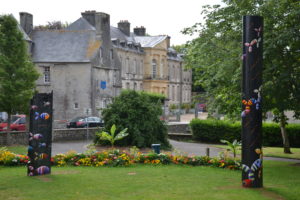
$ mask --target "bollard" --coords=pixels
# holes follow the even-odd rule
[[[153,149],[155,153],[160,154],[160,144],[152,144],[152,149]]]
[[[208,148],[206,148],[206,156],[209,157],[210,153],[210,149]]]

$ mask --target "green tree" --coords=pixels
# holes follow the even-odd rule
[[[164,122],[160,120],[160,118],[162,111],[161,97],[156,95],[150,95],[147,93],[142,92],[140,93],[135,91],[129,90],[124,90],[120,96],[116,97],[113,101],[107,108],[103,110],[102,114],[105,122],[105,129],[109,131],[113,124],[117,124],[118,131],[128,128],[129,135],[120,141],[116,141],[116,144],[126,146],[149,147],[154,143],[160,143],[164,147],[169,147],[169,144],[167,140],[167,128]]]
[[[11,114],[20,113],[27,113],[29,109],[29,102],[33,95],[35,86],[35,82],[38,78],[38,74],[35,69],[32,63],[28,54],[27,46],[22,34],[18,28],[16,20],[12,16],[8,15],[2,15],[0,18],[0,110],[7,112],[8,116],[8,131],[10,128],[10,120]]]
[[[205,24],[198,23],[191,27],[184,30],[183,34],[199,34],[199,37],[188,43],[187,47],[186,60],[187,66],[194,68],[197,74],[197,83],[203,87],[211,96],[209,99],[209,112],[218,111],[225,114],[231,118],[238,118],[240,115],[241,101],[241,69],[242,64],[241,60],[242,48],[242,16],[247,15],[259,15],[264,17],[264,26],[263,30],[264,38],[264,66],[262,91],[263,95],[263,107],[264,111],[275,111],[277,121],[280,122],[283,140],[284,152],[289,153],[290,151],[288,137],[285,128],[287,121],[284,111],[291,110],[295,112],[295,118],[299,118],[300,106],[300,25],[300,6],[299,1],[293,0],[223,0],[225,6],[204,6],[202,14],[205,14]]]

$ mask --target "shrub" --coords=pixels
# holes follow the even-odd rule
[[[170,147],[167,138],[167,128],[165,122],[160,120],[159,118],[162,114],[162,110],[161,95],[150,95],[144,92],[138,92],[130,90],[126,90],[121,93],[122,94],[113,100],[113,103],[108,106],[108,108],[104,109],[102,113],[105,124],[105,131],[110,130],[110,127],[114,124],[118,124],[117,130],[118,132],[126,128],[128,128],[129,135],[122,140],[116,142],[115,144],[121,146],[151,147],[151,144],[156,143],[160,143],[162,148],[166,148]],[[95,142],[98,143],[103,144],[103,142],[99,140],[97,136]]]
[[[233,122],[218,120],[206,120],[194,119],[190,122],[190,126],[193,134],[193,138],[202,142],[217,143],[222,139],[228,140],[229,141],[233,141],[234,139],[241,140],[241,132],[242,130],[240,122]],[[278,124],[274,123],[263,123],[262,131],[263,137],[263,146],[282,146],[282,140],[280,128]],[[286,127],[290,140],[291,147],[300,147],[300,124],[290,124],[286,126]]]

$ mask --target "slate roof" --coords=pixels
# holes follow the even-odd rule
[[[155,46],[167,38],[166,34],[161,36],[135,36],[134,38],[136,42],[140,43],[142,47],[153,47]]]
[[[96,50],[101,46],[100,41],[95,40],[96,36],[95,31],[91,30],[80,31],[68,30],[51,30],[41,31],[35,30],[31,35],[33,42],[34,40],[33,57],[33,61],[36,62],[90,62],[91,58],[94,54]]]
[[[67,30],[94,30],[94,31],[96,30],[95,27],[92,26],[87,20],[82,17],[80,18],[71,24],[66,28],[64,29]]]

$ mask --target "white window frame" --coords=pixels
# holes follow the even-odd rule
[[[42,66],[43,68],[44,79],[44,83],[49,84],[47,83],[51,83],[51,71],[50,66]]]

